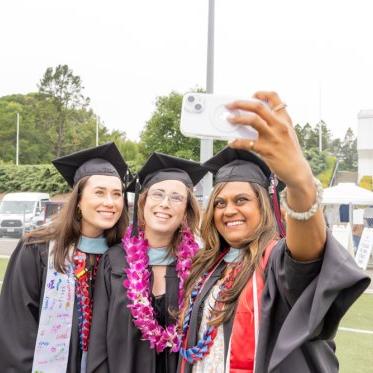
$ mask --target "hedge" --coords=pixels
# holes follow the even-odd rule
[[[0,165],[0,192],[19,192],[23,191],[36,192],[46,192],[51,194],[51,195],[70,192],[70,188],[66,182],[58,172],[52,165],[21,165],[17,166],[13,165]]]

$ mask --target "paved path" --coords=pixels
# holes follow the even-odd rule
[[[17,244],[19,240],[14,238],[3,237],[1,238],[0,239],[0,255],[10,256]]]

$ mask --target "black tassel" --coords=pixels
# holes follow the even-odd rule
[[[139,181],[137,177],[136,181],[135,192],[134,206],[133,217],[133,225],[132,229],[131,236],[132,237],[138,236],[138,202],[140,190],[141,187]]]
[[[279,200],[279,194],[277,190],[278,181],[276,175],[272,174],[271,173],[270,180],[269,193],[271,198],[270,198],[272,205],[277,224],[279,234],[281,238],[285,237],[286,235],[286,230],[282,221],[280,205]]]
[[[129,205],[128,200],[127,189],[130,176],[130,173],[128,169],[127,168],[126,174],[124,178],[124,200],[125,206],[128,212]]]

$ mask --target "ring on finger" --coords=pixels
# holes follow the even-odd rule
[[[272,109],[273,112],[278,112],[282,110],[286,109],[287,105],[286,103],[281,103],[277,105],[273,108]]]
[[[256,141],[250,140],[248,144],[249,150],[252,151],[254,150],[255,142]]]

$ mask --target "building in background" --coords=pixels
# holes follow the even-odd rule
[[[358,182],[365,176],[373,177],[373,110],[361,110],[358,115],[357,147],[358,155]]]

